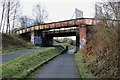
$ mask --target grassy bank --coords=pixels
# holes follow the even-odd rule
[[[27,49],[31,49],[30,48],[24,47],[20,48],[17,48],[5,50],[2,51],[2,55],[6,55],[16,53],[14,52],[19,52]]]
[[[55,56],[60,54],[61,52],[61,50],[55,47],[49,47],[51,48],[42,49],[44,50],[37,51],[27,54],[24,55],[16,58],[3,64],[2,63],[2,67],[3,75],[2,73],[3,78],[23,78],[27,76],[33,71],[34,71],[34,69],[42,64]]]
[[[12,35],[6,34],[2,34],[2,47],[1,45],[2,49],[2,55],[11,54],[17,51],[25,50],[26,49],[34,47],[28,42],[18,37],[20,36],[16,35]]]
[[[85,79],[90,78],[95,78],[95,76],[93,76],[91,72],[90,72],[86,66],[85,61],[84,63],[83,53],[82,52],[78,52],[75,56],[75,58],[79,71],[80,74],[82,78],[87,78]]]

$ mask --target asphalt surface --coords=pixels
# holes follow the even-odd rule
[[[23,55],[34,51],[37,50],[44,49],[42,48],[32,48],[34,49],[29,49],[22,51],[11,54],[6,55],[2,56],[2,63],[6,62],[10,60]]]
[[[53,60],[51,61],[47,64],[43,66],[42,70],[38,71],[38,73],[34,75],[36,76],[33,77],[38,78],[80,78],[80,77],[77,67],[74,57],[74,53],[73,55],[75,49],[71,49],[73,50],[70,50],[67,52],[59,56]]]

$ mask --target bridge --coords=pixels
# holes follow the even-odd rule
[[[95,25],[95,21],[94,18],[79,18],[75,19],[72,19],[63,21],[48,23],[42,24],[27,28],[23,29],[20,29],[15,32],[15,33],[20,35],[23,39],[30,41],[34,46],[36,42],[35,37],[40,37],[42,42],[42,46],[51,46],[53,43],[53,37],[59,37],[72,36],[76,36],[76,48],[79,49],[81,45],[83,48],[85,45],[86,39],[86,35],[87,27],[89,26],[93,26]]]

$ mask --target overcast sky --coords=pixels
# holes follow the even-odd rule
[[[21,2],[22,7],[23,11],[23,15],[32,16],[32,11],[33,5],[34,5],[38,2],[40,2],[42,5],[47,11],[49,15],[49,17],[48,15],[49,19],[48,21],[59,21],[64,20],[71,19],[72,16],[75,11],[75,8],[77,8],[83,11],[83,17],[87,18],[91,18],[94,17],[95,10],[94,8],[95,0],[20,0]]]
[[[83,11],[83,17],[86,18],[93,18],[95,13],[95,7],[94,9],[95,1],[99,1],[97,0],[20,0],[22,8],[22,15],[28,16],[31,17],[32,15],[32,11],[33,5],[34,5],[39,2],[41,3],[43,7],[47,10],[48,14],[48,21],[46,22],[52,22],[64,20],[68,20],[71,19],[72,16],[75,11],[75,7],[76,8],[82,11]],[[76,37],[72,38],[75,39],[75,38]],[[2,11],[1,7],[0,8]],[[0,12],[1,14],[1,10]]]
[[[31,17],[32,15],[32,11],[33,5],[34,5],[39,2],[42,4],[42,5],[47,11],[49,15],[48,18],[49,18],[47,22],[52,22],[64,20],[68,20],[71,19],[72,16],[75,11],[75,7],[76,8],[83,11],[83,17],[86,18],[93,18],[95,13],[95,8],[94,6],[96,1],[98,2],[99,1],[103,1],[105,0],[20,0],[22,8],[23,14],[20,15],[23,15]],[[1,15],[2,9],[0,5],[0,15]],[[109,1],[113,1],[114,0],[109,0]],[[75,38],[76,37],[72,38],[75,39]],[[116,1],[118,0],[115,0]],[[0,17],[1,19],[1,16]]]
[[[49,18],[48,22],[53,22],[58,21],[71,19],[71,18],[75,11],[75,7],[76,8],[83,11],[83,17],[88,18],[93,18],[95,13],[95,7],[94,9],[95,1],[96,0],[21,0],[21,3],[23,7],[23,15],[27,15],[32,16],[32,9],[33,5],[34,5],[38,2],[40,2],[44,8],[48,11],[49,16],[47,17]],[[72,38],[74,40],[76,39],[75,35],[74,37],[69,37],[67,38]]]

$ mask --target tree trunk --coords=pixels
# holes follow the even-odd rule
[[[17,10],[16,11],[17,7],[17,4],[16,7],[14,14],[13,21],[12,32],[13,33],[15,31],[13,31],[15,23],[15,18]]]
[[[2,14],[0,26],[0,30],[1,32],[3,20],[5,8],[5,1],[4,1]]]
[[[10,34],[10,27],[9,18],[10,6],[10,0],[8,1],[8,5],[7,18],[7,26],[6,33],[9,32]]]

